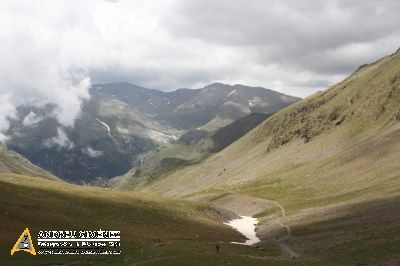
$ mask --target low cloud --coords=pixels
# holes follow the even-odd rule
[[[98,150],[96,150],[90,147],[86,147],[86,148],[81,150],[87,155],[92,158],[96,158],[102,156],[103,154],[103,152]]]
[[[6,136],[1,133],[7,131],[9,127],[9,119],[11,118],[15,118],[16,116],[16,110],[15,106],[11,103],[11,96],[7,94],[6,94],[1,95],[0,93],[0,140],[2,143],[5,139],[6,141]]]
[[[46,117],[41,116],[36,113],[32,111],[28,113],[29,114],[25,116],[22,122],[24,126],[28,126],[28,127],[33,125],[43,120]]]
[[[83,101],[89,99],[90,78],[87,74],[87,65],[83,56],[87,51],[79,49],[79,39],[74,30],[73,23],[79,23],[79,15],[75,16],[72,12],[79,9],[77,3],[70,5],[66,3],[53,4],[49,1],[28,2],[10,1],[1,1],[0,6],[0,56],[3,62],[0,66],[0,98],[2,102],[0,109],[0,131],[3,135],[9,128],[9,118],[15,116],[15,107],[28,103],[37,107],[52,104],[55,108],[52,114],[63,127],[73,127],[75,119],[79,115]],[[23,121],[27,125],[33,123],[38,118],[31,114]]]
[[[50,139],[47,139],[44,143],[45,146],[50,147],[59,147],[67,149],[72,149],[74,148],[74,144],[73,143],[68,137],[65,131],[60,127],[58,128],[57,129],[57,135],[54,137]]]
[[[306,96],[343,79],[360,65],[373,61],[396,50],[400,42],[400,2],[396,0],[371,1],[335,0],[280,1],[254,0],[247,2],[240,0],[205,1],[201,0],[177,0],[155,1],[149,0],[91,1],[65,0],[53,1],[47,0],[29,1],[5,0],[0,2],[0,56],[3,62],[0,66],[0,100],[7,105],[0,107],[0,133],[8,130],[8,118],[15,115],[15,107],[25,103],[50,104],[55,106],[54,116],[62,127],[72,127],[84,101],[89,99],[90,83],[128,81],[145,87],[168,90],[185,87],[197,88],[216,81],[233,84],[240,83],[252,86],[261,86],[297,96]]]

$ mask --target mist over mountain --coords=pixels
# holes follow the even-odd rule
[[[266,266],[317,266],[358,265],[391,266],[400,265],[400,51],[400,1],[294,0],[171,0],[157,1],[135,0],[0,0],[0,265],[83,265]]]
[[[219,83],[212,84],[200,89],[184,89],[168,92],[143,88],[129,83],[94,84],[90,90],[90,100],[84,103],[80,116],[76,119],[74,127],[64,127],[51,115],[55,108],[52,104],[44,107],[29,105],[18,106],[18,116],[12,120],[7,143],[9,147],[22,154],[38,165],[64,179],[73,182],[90,182],[97,178],[108,178],[123,174],[129,170],[138,155],[175,141],[186,131],[196,129],[212,132],[228,124],[253,112],[273,113],[300,99],[258,87],[249,87],[241,85],[227,85]]]

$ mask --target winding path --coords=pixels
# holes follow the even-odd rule
[[[282,217],[286,217],[286,211],[283,207],[282,205],[275,201],[267,200],[268,203],[267,208],[271,208],[269,206],[270,203],[276,206],[281,210],[281,217],[280,216],[277,220],[276,223],[281,226],[285,228],[287,233],[287,237],[284,239],[288,239],[292,237],[291,229],[290,226],[285,224],[280,220],[281,218]],[[288,255],[293,258],[295,258],[299,257],[299,254],[291,249],[289,246],[284,243],[283,243],[281,239],[274,239],[274,242],[276,242],[280,248],[282,252],[286,253]]]

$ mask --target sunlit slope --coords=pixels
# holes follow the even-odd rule
[[[59,179],[49,172],[33,164],[27,159],[21,155],[13,151],[8,149],[3,143],[0,143],[0,173],[12,173],[33,176],[40,177],[46,179],[62,181]]]
[[[212,154],[218,152],[237,140],[270,116],[269,114],[259,113],[253,113],[213,132],[209,133],[203,130],[191,130],[182,135],[175,143],[167,145],[161,148],[143,155],[136,162],[133,168],[123,176],[116,177],[110,180],[106,183],[110,187],[125,189],[130,189],[133,187],[145,186],[149,183],[157,181],[170,173],[188,165],[197,163],[203,160]]]
[[[167,257],[192,253],[194,249],[200,249],[207,253],[203,256],[213,255],[215,241],[227,242],[235,240],[243,241],[243,237],[210,217],[218,215],[208,205],[178,200],[172,200],[135,193],[121,192],[107,189],[84,187],[32,177],[13,174],[2,174],[0,176],[0,192],[1,196],[0,205],[0,259],[4,265],[47,265],[47,263],[71,263],[81,265],[95,264],[108,265],[112,264],[121,265],[127,262],[131,263],[161,256]],[[123,256],[39,256],[33,257],[25,252],[16,253],[12,258],[9,253],[18,236],[28,226],[36,244],[37,231],[44,230],[121,230]],[[163,248],[155,249],[151,245],[160,238]],[[238,249],[238,253],[247,251]],[[183,241],[189,241],[187,245]]]
[[[265,239],[275,237],[287,243],[302,256],[311,259],[336,260],[336,263],[351,264],[365,261],[371,263],[389,261],[400,247],[400,240],[396,237],[400,232],[398,222],[400,187],[400,70],[400,51],[371,64],[363,66],[344,81],[322,92],[317,93],[284,109],[271,117],[232,145],[198,165],[193,165],[177,171],[158,182],[149,185],[142,190],[180,197],[203,198],[208,194],[213,195],[207,199],[218,205],[224,198],[239,195],[246,195],[269,202],[257,215],[262,220],[258,233]],[[249,205],[241,207],[245,212]]]
[[[373,64],[362,67],[347,79],[326,91],[317,93],[275,114],[238,141],[201,164],[187,167],[174,173],[160,182],[152,186],[149,190],[158,191],[171,195],[183,195],[221,185],[223,189],[243,183],[256,180],[265,181],[275,180],[277,175],[283,181],[308,186],[315,178],[323,183],[335,181],[349,183],[357,181],[347,177],[354,171],[364,171],[370,168],[371,163],[381,165],[387,161],[382,162],[374,160],[368,161],[365,157],[374,156],[381,150],[392,148],[396,141],[396,132],[400,125],[400,53],[398,52]],[[332,174],[328,171],[318,171],[318,175],[312,175],[310,171],[307,176],[296,174],[285,174],[305,167],[316,170],[323,166],[328,168],[330,162],[336,171],[344,170],[347,165],[358,162],[359,166],[333,179],[322,178],[321,175]],[[393,170],[389,164],[384,170],[389,169],[388,174]],[[396,151],[385,153],[390,158]],[[367,178],[357,174],[359,179]],[[370,148],[370,153],[362,150]],[[360,167],[364,162],[366,167]]]

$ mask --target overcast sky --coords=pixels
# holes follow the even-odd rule
[[[15,114],[15,106],[28,101],[39,104],[54,103],[59,107],[54,114],[62,125],[71,127],[83,101],[88,98],[88,87],[93,83],[127,81],[146,87],[168,90],[184,87],[195,88],[214,82],[261,86],[289,94],[303,97],[339,81],[356,69],[359,65],[373,61],[396,50],[400,45],[400,0],[369,1],[339,0],[307,0],[301,1],[291,0],[170,0],[83,1],[39,0],[31,1],[1,0],[0,8],[0,132],[8,128],[7,117]]]

